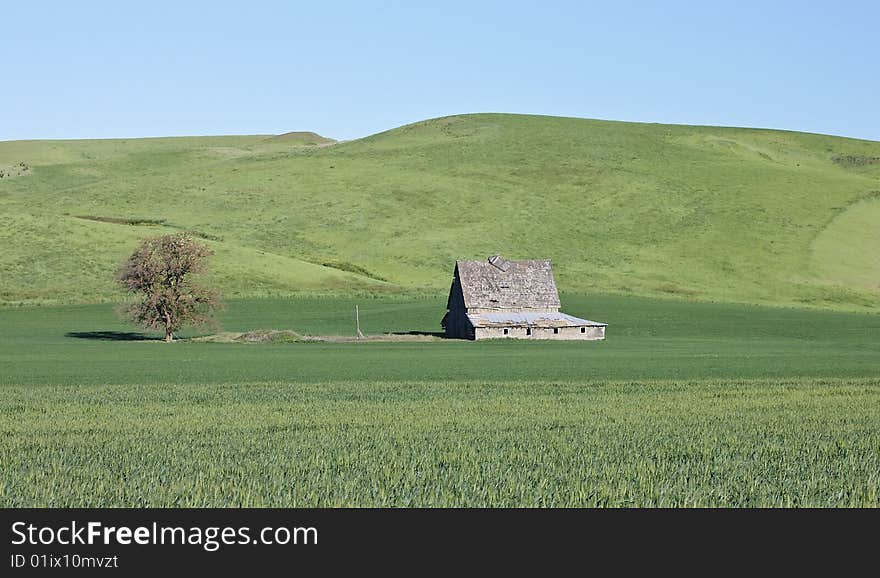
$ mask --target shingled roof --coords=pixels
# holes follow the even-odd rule
[[[465,308],[504,309],[508,308],[537,309],[560,308],[560,302],[549,260],[532,260],[508,261],[496,255],[486,260],[456,260],[456,269],[461,285]]]

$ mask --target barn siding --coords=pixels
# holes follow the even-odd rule
[[[526,339],[555,340],[602,340],[605,336],[605,327],[597,326],[589,326],[583,334],[580,327],[560,327],[558,333],[554,333],[553,328],[539,327],[532,327],[532,334],[528,336],[526,327],[509,327],[507,336],[504,332],[505,327],[479,327],[475,329],[475,339]]]

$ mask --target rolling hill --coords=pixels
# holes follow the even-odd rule
[[[189,229],[216,250],[212,276],[228,296],[272,296],[306,293],[346,294],[441,293],[448,288],[453,260],[500,253],[512,258],[551,258],[563,293],[610,293],[847,309],[873,309],[880,304],[880,143],[820,135],[769,130],[645,124],[522,115],[476,114],[427,120],[354,141],[339,143],[311,134],[72,141],[1,141],[0,221],[0,302],[94,302],[120,299],[112,280],[115,268],[144,236]]]

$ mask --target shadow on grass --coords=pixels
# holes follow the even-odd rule
[[[416,331],[402,331],[400,332],[392,332],[391,335],[406,335],[429,336],[441,338],[445,338],[446,336],[445,332]]]
[[[106,341],[138,341],[161,340],[162,338],[158,336],[134,332],[102,331],[91,331],[89,332],[69,332],[65,334],[65,337]]]

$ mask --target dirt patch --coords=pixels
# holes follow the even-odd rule
[[[240,334],[234,341],[250,343],[282,343],[297,342],[303,339],[299,334],[289,330],[257,330]]]
[[[32,173],[30,166],[22,161],[13,165],[0,167],[0,179],[10,179],[28,175]]]
[[[839,155],[832,158],[834,163],[846,168],[854,168],[877,164],[880,164],[880,157],[875,157],[859,155]]]
[[[352,336],[322,336],[312,338],[320,341],[337,343],[350,342],[427,342],[438,341],[444,339],[440,334],[418,333],[389,333],[359,338]]]
[[[187,341],[198,342],[221,343],[337,343],[360,342],[431,342],[443,339],[442,334],[425,332],[391,333],[363,337],[334,335],[320,336],[305,336],[289,330],[256,330],[242,333],[236,332],[224,332],[212,335],[193,338]]]

